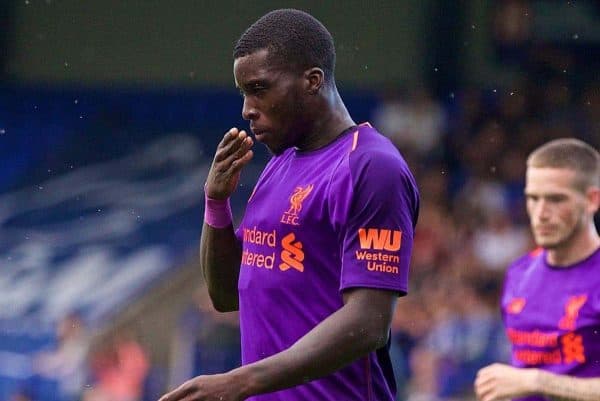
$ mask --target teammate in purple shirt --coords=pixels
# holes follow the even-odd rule
[[[532,232],[539,249],[517,260],[508,268],[501,304],[507,335],[512,345],[512,366],[494,364],[481,369],[475,381],[475,391],[481,401],[491,401],[513,399],[532,401],[561,400],[584,401],[600,400],[600,237],[594,225],[594,216],[600,207],[600,155],[597,150],[581,141],[573,139],[558,139],[550,142],[535,150],[528,158],[525,193]]]
[[[348,114],[334,82],[335,53],[332,36],[321,23],[308,14],[295,10],[277,10],[264,15],[239,38],[234,53],[234,78],[244,97],[242,113],[258,141],[266,145],[274,155],[257,182],[240,226],[234,231],[228,199],[238,183],[240,171],[251,159],[253,140],[244,132],[232,127],[218,146],[205,188],[206,209],[200,249],[202,270],[215,308],[220,311],[240,310],[243,366],[223,374],[193,378],[160,400],[238,400],[391,401],[395,399],[394,377],[388,353],[390,324],[398,296],[406,294],[414,227],[417,219],[419,199],[413,176],[394,145],[368,124],[357,125]]]

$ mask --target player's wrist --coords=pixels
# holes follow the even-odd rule
[[[545,372],[540,369],[533,368],[529,369],[530,376],[530,381],[529,379],[526,391],[527,394],[538,394],[543,392],[544,383],[543,385],[544,380],[543,376]]]
[[[204,222],[208,225],[214,228],[225,228],[232,224],[233,219],[229,197],[222,199],[216,199],[209,197],[205,190],[205,199]]]
[[[232,378],[234,385],[239,388],[241,399],[245,399],[251,396],[256,395],[260,392],[257,385],[256,386],[256,381],[252,374],[252,370],[248,367],[251,365],[246,365],[232,370],[228,373]]]

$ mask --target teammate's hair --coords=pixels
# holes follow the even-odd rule
[[[269,12],[254,23],[239,38],[234,49],[234,59],[242,57],[263,49],[268,49],[269,63],[277,63],[278,65],[299,73],[313,67],[320,67],[324,72],[324,80],[326,84],[331,84],[334,80],[335,61],[336,57],[333,39],[330,33],[322,23],[308,13],[293,9],[280,9]]]
[[[561,138],[549,142],[535,149],[529,156],[527,160],[527,167],[542,168],[564,168],[576,171],[576,185],[578,189],[585,190],[592,186],[600,187],[600,153],[591,146],[580,140],[572,138]]]

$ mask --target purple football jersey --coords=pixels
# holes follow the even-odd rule
[[[323,148],[309,152],[301,152],[292,148],[272,158],[261,175],[249,200],[245,214],[237,233],[244,246],[238,286],[242,345],[242,363],[248,364],[285,350],[330,315],[343,306],[342,291],[354,287],[367,287],[393,291],[401,295],[407,292],[408,270],[419,201],[414,179],[405,162],[391,142],[366,123],[347,132]],[[251,398],[256,401],[273,400],[394,400],[395,385],[387,348],[383,348],[326,377],[288,389]]]
[[[546,262],[546,251],[539,249],[519,259],[508,268],[501,305],[508,337],[512,345],[512,364],[517,367],[535,367],[559,374],[581,377],[600,377],[600,249],[586,259],[568,267],[553,267]],[[541,396],[532,396],[519,400],[536,401],[551,401]]]

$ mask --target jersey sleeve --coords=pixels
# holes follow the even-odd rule
[[[378,288],[396,291],[402,296],[408,292],[408,277],[415,225],[417,220],[419,200],[418,193],[414,179],[400,155],[395,152],[376,152],[350,154],[347,160],[348,184],[350,188],[344,222],[340,227],[340,234],[342,263],[340,282],[340,290],[356,287]]]

